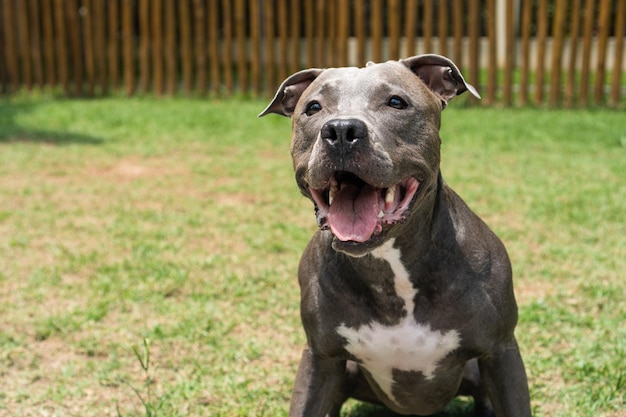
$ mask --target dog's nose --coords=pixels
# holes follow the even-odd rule
[[[366,124],[362,121],[358,119],[332,119],[324,124],[321,130],[321,136],[324,141],[333,148],[345,152],[356,145],[362,140],[367,138],[368,132]]]

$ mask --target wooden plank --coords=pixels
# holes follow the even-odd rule
[[[514,83],[513,76],[515,64],[516,50],[515,43],[516,29],[514,21],[515,10],[512,2],[506,2],[505,11],[505,30],[506,34],[505,45],[505,55],[503,97],[504,102],[508,105],[512,104],[513,98],[513,85]]]
[[[175,94],[176,92],[178,81],[178,76],[177,55],[176,51],[177,43],[177,28],[175,0],[164,0],[165,40],[164,47],[165,69],[165,90],[166,94],[171,96]]]
[[[611,0],[601,0],[600,4],[599,17],[597,22],[598,30],[597,66],[596,67],[594,94],[594,100],[596,104],[603,104],[604,100],[604,84],[606,72],[606,56],[610,25],[610,16]]]
[[[429,53],[433,52],[432,40],[433,34],[433,4],[432,0],[424,0],[423,5],[422,22],[423,20],[423,32],[422,36],[424,45],[424,53]]]
[[[523,105],[527,104],[530,84],[530,36],[532,12],[532,0],[522,0],[521,34],[521,50],[522,48],[521,61],[519,103]]]
[[[135,88],[135,73],[133,40],[133,4],[130,2],[122,2],[122,30],[123,54],[124,80],[125,90],[127,95],[133,95]]]
[[[151,56],[152,74],[152,79],[154,91],[157,96],[162,96],[165,92],[164,58],[164,33],[165,31],[163,23],[163,5],[162,0],[148,0],[151,4],[151,34],[152,52]]]
[[[265,65],[266,83],[265,81],[266,92],[268,95],[273,94],[277,87],[276,81],[274,45],[275,40],[274,21],[274,9],[273,0],[264,0],[264,28],[265,46],[264,50],[266,55],[265,58]]]
[[[105,22],[106,20],[104,0],[92,0],[94,5],[93,12],[94,49],[95,79],[96,86],[100,93],[105,93],[108,89],[108,84],[106,68],[106,33]]]
[[[561,82],[562,62],[563,45],[565,26],[566,0],[556,0],[553,23],[552,26],[552,51],[550,85],[550,105],[555,106],[559,103]]]
[[[207,18],[206,11],[206,3],[202,0],[193,0],[193,13],[194,19],[193,23],[194,43],[194,51],[196,66],[196,88],[198,93],[202,96],[206,95],[207,87],[207,49],[205,33],[206,31],[205,23]]]
[[[381,62],[383,59],[382,47],[383,33],[383,15],[382,0],[372,0],[371,5],[371,33],[372,55],[372,60],[375,62]]]
[[[389,51],[390,55],[389,58],[393,60],[398,60],[400,57],[400,28],[401,16],[400,0],[388,0],[387,9],[387,14],[389,37],[388,35],[389,43]]]
[[[251,76],[251,87],[252,93],[256,96],[260,95],[261,87],[261,56],[260,52],[261,48],[261,27],[260,22],[261,16],[258,1],[252,1],[249,3],[250,9],[250,31],[251,29],[250,38],[251,60],[250,64]]]
[[[16,22],[14,4],[11,0],[2,2],[3,10],[3,21],[5,49],[4,54],[5,61],[7,68],[7,76],[10,87],[9,91],[15,92],[19,90],[20,86],[19,65],[18,51],[16,48],[17,42],[15,22]]]
[[[315,35],[316,43],[315,62],[314,66],[321,67],[327,66],[326,63],[325,39],[326,33],[325,29],[326,25],[325,12],[325,0],[317,0],[316,3],[316,16]]]
[[[404,13],[404,32],[406,39],[406,48],[404,53],[406,57],[413,56],[417,54],[416,47],[417,25],[417,21],[418,7],[417,0],[407,0],[405,5],[406,7]]]
[[[367,38],[365,29],[366,23],[365,11],[364,6],[364,2],[360,1],[356,1],[354,4],[354,23],[355,33],[357,44],[357,52],[356,57],[357,61],[356,65],[361,66],[365,64],[367,59],[366,52],[366,48]]]
[[[447,49],[448,27],[449,8],[448,10],[448,0],[440,0],[438,4],[437,15],[438,13],[438,53],[446,57],[448,52]]]
[[[278,47],[278,77],[280,81],[284,80],[287,76],[287,54],[288,32],[288,28],[287,5],[285,0],[278,0],[277,4],[278,20],[278,41],[279,39]]]
[[[624,42],[626,19],[626,0],[618,0],[618,2],[615,17],[615,53],[610,96],[610,105],[617,107],[620,103],[620,99],[622,87],[621,82],[623,68],[622,67],[622,63],[624,55]]]
[[[183,83],[182,83],[184,93],[189,94],[192,92],[193,86],[193,57],[192,36],[191,32],[192,26],[190,4],[189,0],[178,0],[178,15],[180,35],[180,40],[179,44],[182,75]]]
[[[27,3],[23,0],[17,2],[17,18],[19,39],[18,43],[19,47],[19,59],[21,64],[22,80],[24,86],[29,90],[33,87],[32,65],[30,53],[31,34],[29,30],[28,19],[28,12]]]
[[[68,37],[70,44],[69,59],[70,57],[72,71],[71,74],[71,78],[73,81],[73,90],[74,94],[78,95],[82,94],[84,75],[83,57],[81,44],[80,25],[78,12],[79,10],[78,5],[76,0],[67,0],[62,2],[66,8],[66,21]]]
[[[462,60],[463,56],[462,46],[463,32],[463,20],[464,16],[463,11],[464,0],[454,0],[454,6],[453,10],[454,12],[453,19],[454,31],[454,61],[460,66],[464,65]]]
[[[305,14],[306,18],[304,19],[305,31],[305,41],[306,49],[305,53],[306,59],[305,57],[306,62],[305,66],[309,68],[315,66],[315,33],[314,29],[316,20],[315,17],[315,3],[311,1],[304,2]],[[357,5],[354,7],[361,7],[363,6],[362,2],[357,2]]]
[[[108,12],[108,37],[107,41],[108,65],[109,80],[110,86],[114,89],[119,89],[119,72],[120,68],[119,61],[119,38],[118,40],[120,13],[118,0],[107,0]]]
[[[570,54],[568,61],[564,103],[565,107],[571,107],[574,101],[575,90],[576,86],[576,68],[578,45],[578,39],[580,31],[580,14],[581,0],[573,0],[571,12],[569,44]]]
[[[480,89],[480,79],[479,58],[480,50],[479,45],[480,39],[479,35],[480,21],[480,4],[479,0],[470,0],[469,5],[468,23],[469,29],[469,82],[478,89]]]
[[[53,6],[56,31],[55,44],[56,60],[58,67],[58,73],[59,81],[66,95],[70,94],[69,87],[68,53],[67,47],[66,16],[64,5],[64,0],[54,0]]]
[[[43,65],[45,73],[45,84],[52,87],[56,84],[57,80],[56,74],[55,49],[54,15],[51,3],[52,0],[42,0],[41,6],[43,33]]]
[[[208,23],[207,27],[208,31],[207,38],[208,38],[209,52],[210,76],[211,92],[214,94],[218,94],[220,90],[219,52],[218,21],[219,21],[218,4],[218,0],[209,0],[208,7]]]
[[[350,0],[340,0],[338,6],[337,43],[336,41],[337,48],[336,52],[337,56],[337,64],[341,67],[347,66],[348,54],[348,40],[350,25],[350,13],[349,9],[350,5]]]
[[[291,0],[290,7],[290,14],[291,18],[289,19],[290,25],[290,48],[289,73],[294,73],[300,69],[300,48],[301,14],[301,7],[300,0]],[[256,20],[257,16],[251,13],[253,19]],[[256,3],[253,0],[252,3]]]
[[[232,0],[223,0],[221,4],[222,10],[222,21],[223,39],[222,62],[221,70],[223,74],[225,90],[228,94],[232,94],[234,90],[234,84],[232,72],[232,68],[233,56],[232,52],[233,46],[232,10]]]
[[[587,106],[589,87],[591,53],[594,17],[594,10],[595,0],[586,0],[584,10],[583,43],[582,64],[580,86],[579,104]]]
[[[535,70],[536,75],[535,82],[534,103],[538,104],[543,101],[544,87],[545,58],[546,52],[545,44],[547,36],[548,20],[547,6],[548,0],[539,0],[539,5],[537,15],[538,26],[537,43],[537,67]]]
[[[41,33],[40,29],[42,26],[43,15],[40,13],[39,0],[29,0],[28,6],[29,10],[29,28],[31,32],[31,39],[29,51],[31,56],[33,72],[34,82],[39,88],[42,88],[44,83],[42,49],[41,45],[42,41]]]
[[[247,41],[246,32],[246,24],[247,26],[245,6],[244,0],[236,0],[235,5],[235,21],[237,44],[237,66],[239,91],[245,94],[248,90],[248,64],[247,49],[246,45]]]
[[[498,61],[497,60],[497,43],[496,22],[497,18],[495,0],[487,0],[486,5],[486,23],[488,43],[488,54],[487,77],[487,86],[485,99],[483,103],[487,105],[494,103],[496,94]]]
[[[83,5],[81,8],[81,13],[83,16],[82,34],[84,54],[85,73],[86,77],[87,89],[86,91],[89,96],[93,96],[95,89],[95,71],[94,48],[94,44],[93,22],[94,18],[93,13],[93,0],[83,0]]]
[[[150,5],[149,0],[139,0],[139,7],[138,11],[139,15],[139,61],[139,75],[138,88],[140,92],[147,93],[150,85],[150,46],[151,42],[150,23],[151,18],[150,11]]]
[[[337,6],[337,0],[326,2],[324,23],[326,21],[326,54],[327,58],[326,65],[328,67],[337,67],[337,55],[336,51],[337,47],[337,41],[336,37],[337,33],[337,10],[333,6]]]
[[[2,27],[2,24],[4,20],[3,15],[3,10],[2,3],[0,3],[0,95],[8,93],[8,83],[6,65],[6,57],[4,56],[4,52],[6,48],[4,37],[4,31]]]

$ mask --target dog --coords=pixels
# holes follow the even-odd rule
[[[301,70],[283,81],[269,105],[259,116],[274,113],[292,118],[291,153],[296,181],[301,193],[313,202],[319,228],[302,255],[298,271],[301,294],[301,317],[307,339],[294,384],[289,417],[338,417],[343,403],[350,397],[382,405],[402,415],[430,415],[443,409],[456,395],[472,395],[476,416],[521,417],[531,416],[529,392],[525,369],[514,334],[518,316],[512,283],[510,259],[502,242],[444,181],[440,169],[440,135],[441,112],[454,97],[467,91],[480,99],[476,89],[465,81],[456,65],[449,59],[432,53],[384,63],[368,63],[364,68],[355,67]]]

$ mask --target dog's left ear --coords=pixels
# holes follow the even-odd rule
[[[292,115],[299,99],[304,91],[324,69],[312,68],[297,72],[285,79],[278,89],[272,101],[258,117],[264,116],[270,113],[274,113],[288,117]]]
[[[420,78],[425,83],[428,88],[441,98],[444,108],[450,100],[456,96],[468,91],[477,98],[481,98],[476,89],[470,84],[466,82],[455,64],[449,59],[443,56],[434,54],[424,54],[400,60],[400,62],[406,66]]]

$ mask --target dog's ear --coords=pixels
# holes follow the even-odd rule
[[[406,66],[420,78],[425,83],[428,88],[441,98],[444,108],[450,100],[456,96],[468,91],[477,98],[481,98],[476,89],[470,84],[466,82],[455,64],[449,59],[443,56],[434,54],[424,54],[400,60],[400,62]]]
[[[312,68],[297,72],[285,79],[278,89],[272,101],[258,117],[264,116],[270,113],[274,113],[288,117],[292,115],[299,99],[304,91],[324,69]]]

